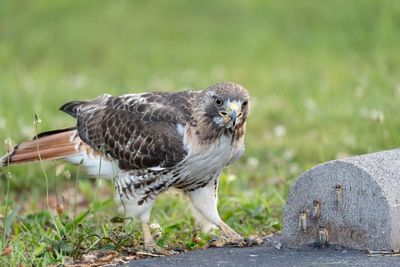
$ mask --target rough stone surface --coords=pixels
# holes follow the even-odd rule
[[[290,247],[297,247],[312,243],[320,243],[320,239],[327,237],[329,243],[355,249],[367,249],[387,251],[391,250],[398,251],[400,247],[400,149],[392,150],[332,161],[319,165],[300,176],[295,183],[290,191],[286,205],[283,212],[283,242]],[[320,206],[320,215],[318,215],[318,202]]]

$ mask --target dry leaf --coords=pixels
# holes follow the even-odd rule
[[[7,246],[3,249],[2,256],[9,256],[11,254],[12,250],[11,246]]]

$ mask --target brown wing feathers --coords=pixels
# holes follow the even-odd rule
[[[61,107],[60,108],[61,111],[63,111],[68,114],[72,116],[72,117],[76,117],[78,107],[83,104],[87,103],[87,101],[73,101],[65,104]]]
[[[79,135],[83,141],[92,147],[104,152],[113,158],[118,160],[120,169],[140,169],[159,166],[164,167],[170,167],[181,161],[187,154],[184,149],[183,142],[177,131],[175,123],[161,122],[154,122],[144,121],[128,111],[115,109],[111,107],[106,106],[104,107],[95,109],[78,115],[78,123]]]
[[[77,149],[76,144],[72,141],[76,135],[76,130],[70,128],[68,129],[55,131],[43,133],[31,140],[20,144],[16,146],[10,153],[1,158],[1,165],[5,166],[9,164],[16,164],[30,162],[39,160],[39,153],[41,159],[44,160],[59,159],[79,153]]]
[[[183,160],[187,153],[184,147],[182,137],[177,130],[178,123],[183,126],[191,120],[191,104],[197,93],[191,92],[184,92],[180,93],[157,93],[124,95],[120,97],[113,97],[109,95],[102,95],[91,101],[75,101],[64,104],[60,109],[77,119],[77,129],[58,130],[41,134],[32,140],[16,146],[14,150],[2,158],[0,163],[3,167],[9,163],[21,163],[35,161],[39,159],[37,148],[39,146],[40,155],[42,160],[53,159],[60,159],[72,155],[80,153],[81,145],[107,154],[119,162],[121,169],[140,169],[158,166],[165,167],[170,167]]]
[[[152,167],[171,167],[184,159],[187,154],[183,144],[183,137],[177,132],[177,124],[185,125],[191,116],[190,103],[193,96],[191,92],[182,93],[155,93],[126,95],[119,97],[113,97],[109,95],[102,95],[87,103],[73,103],[61,109],[77,117],[77,126],[80,139],[91,147],[103,152],[117,160],[121,169],[144,169]]]

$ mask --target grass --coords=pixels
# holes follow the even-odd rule
[[[248,87],[253,99],[248,126],[246,154],[243,159],[225,172],[221,179],[219,211],[228,224],[245,236],[266,234],[280,229],[281,211],[291,184],[299,174],[318,163],[347,155],[359,154],[399,147],[400,121],[397,116],[400,97],[400,51],[400,2],[393,0],[317,1],[226,1],[100,1],[4,1],[0,5],[0,140],[11,138],[15,143],[31,137],[35,134],[34,113],[38,113],[42,120],[38,131],[43,131],[72,125],[74,120],[56,110],[67,101],[92,98],[102,93],[118,94],[157,90],[173,91],[188,88],[204,88],[217,81],[232,80]],[[137,222],[110,218],[122,215],[113,200],[113,186],[105,181],[99,182],[98,195],[94,200],[96,181],[88,179],[78,167],[68,166],[56,176],[56,163],[45,163],[49,186],[39,163],[0,170],[1,205],[0,210],[3,255],[0,259],[0,265],[45,265],[65,263],[91,251],[102,250],[128,254],[140,242],[141,234]],[[201,248],[211,238],[206,234],[197,239],[193,221],[184,200],[166,194],[156,201],[151,220],[161,225],[158,241],[160,245],[188,249]],[[49,190],[49,210],[46,206],[46,190]]]

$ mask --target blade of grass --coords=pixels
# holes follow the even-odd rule
[[[10,185],[10,181],[12,177],[12,175],[9,169],[10,157],[7,157],[7,179],[6,198],[5,209],[4,214],[3,237],[2,246],[2,250],[6,247],[7,239],[7,233],[6,228],[7,230],[8,211],[9,201]],[[8,153],[10,153],[11,147],[12,146],[8,146]]]
[[[73,214],[73,227],[72,231],[75,232],[76,220],[76,210],[77,202],[78,186],[79,176],[80,170],[84,160],[83,159],[79,162],[81,163],[78,165],[76,177],[75,184],[74,193],[74,197]]]
[[[49,203],[49,181],[44,165],[43,161],[41,157],[39,144],[38,133],[38,126],[41,122],[41,121],[38,115],[36,114],[35,113],[34,118],[35,132],[36,148],[38,155],[39,160],[41,165],[42,171],[44,175],[46,182],[46,202],[47,208],[51,217],[53,224],[55,227],[59,238],[61,238],[61,235],[54,217],[51,211]]]
[[[6,237],[10,234],[11,230],[12,223],[13,223],[20,208],[21,207],[17,206],[12,211],[7,217],[7,219],[5,221],[5,225],[4,232],[6,235]]]
[[[101,146],[99,151],[101,152],[99,163],[98,177],[94,178],[96,179],[96,183],[94,195],[92,201],[90,208],[90,213],[92,213],[92,211],[95,201],[97,197],[98,190],[99,184],[99,178],[101,174],[102,163],[103,157],[103,150],[104,152],[103,146]]]

